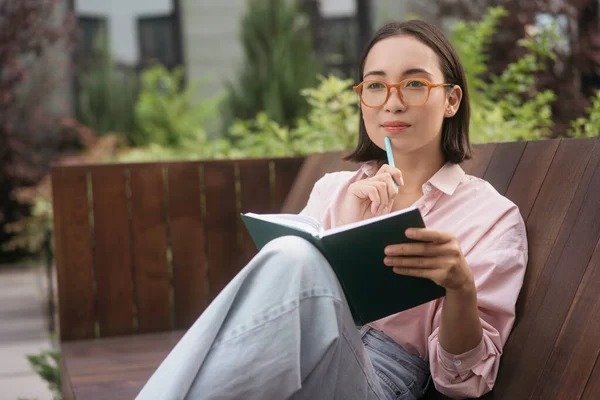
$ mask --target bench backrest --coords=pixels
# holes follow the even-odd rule
[[[529,259],[524,286],[517,304],[517,322],[505,348],[495,390],[486,397],[496,399],[580,399],[600,399],[600,138],[586,139],[559,139],[540,141],[475,145],[475,157],[461,165],[468,174],[483,178],[518,205],[526,223],[529,243]],[[283,208],[284,212],[297,212],[303,207],[316,180],[326,172],[347,169],[347,164],[336,154],[330,157],[326,155],[312,156],[307,160],[297,179]],[[431,393],[429,398],[443,398]]]
[[[56,166],[52,171],[55,255],[58,281],[60,332],[61,340],[69,340],[162,331],[188,328],[216,295],[257,251],[240,220],[239,213],[251,210],[255,212],[278,212],[305,158],[285,158],[230,161],[180,162],[96,165]]]

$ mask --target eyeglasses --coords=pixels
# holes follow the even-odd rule
[[[391,95],[391,89],[396,88],[401,102],[406,106],[411,106],[416,107],[423,106],[428,100],[431,89],[439,87],[449,87],[454,85],[446,83],[433,84],[424,79],[407,79],[395,84],[389,84],[383,81],[373,80],[363,81],[352,89],[359,94],[362,104],[368,107],[373,108],[382,106],[387,102]]]

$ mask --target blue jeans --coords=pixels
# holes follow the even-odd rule
[[[335,274],[324,257],[308,241],[295,237],[283,237],[272,241],[228,284],[178,343],[143,388],[136,399],[200,399],[219,400],[242,399],[246,400],[273,399],[324,399],[357,400],[418,399],[424,392],[429,381],[429,370],[427,362],[407,352],[384,334],[367,326],[357,329]]]

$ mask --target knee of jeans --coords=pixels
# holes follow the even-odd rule
[[[295,236],[283,236],[269,242],[265,248],[275,252],[291,262],[297,261],[302,264],[308,262],[313,265],[316,260],[325,260],[321,253],[315,246],[305,239]]]

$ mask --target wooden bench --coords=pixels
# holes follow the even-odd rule
[[[239,266],[255,253],[237,218],[238,210],[264,212],[268,207],[243,202],[245,184],[224,190],[237,195],[234,208],[222,193],[210,192],[225,175],[241,178],[244,163],[209,162],[128,166],[56,167],[53,172],[56,244],[64,387],[67,398],[90,399],[132,399],[193,320],[235,272],[229,265]],[[467,173],[484,178],[518,205],[527,224],[530,256],[525,282],[517,306],[517,322],[505,348],[495,389],[485,399],[600,399],[600,142],[599,138],[587,139],[570,139],[478,145],[474,159],[462,164]],[[304,205],[314,182],[326,172],[357,168],[340,160],[341,152],[308,157],[298,173],[299,161],[281,160],[291,175],[297,175],[284,203],[280,197],[283,212],[298,212]],[[237,257],[216,248],[235,236],[240,244]],[[269,161],[269,187],[275,193],[278,170],[277,161]],[[255,185],[247,196],[252,201],[265,193]],[[135,195],[140,186],[155,188],[142,199]],[[195,189],[194,202],[186,192],[186,183],[191,183]],[[116,227],[107,222],[116,212],[121,222]],[[431,390],[427,399],[445,398]],[[179,178],[174,171],[187,171],[187,178]],[[221,228],[218,221],[231,224],[229,228]],[[256,168],[264,174],[265,166]],[[215,212],[223,205],[222,213]]]

